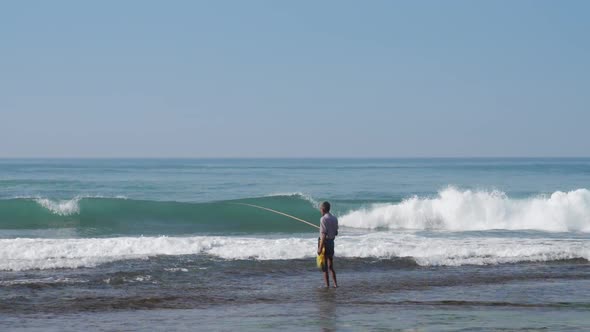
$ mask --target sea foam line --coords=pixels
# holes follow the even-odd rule
[[[131,259],[145,259],[161,255],[173,255],[204,254],[230,260],[266,260],[313,259],[317,243],[315,238],[275,238],[271,239],[244,237],[197,236],[193,237],[128,237],[106,238],[64,239],[0,239],[0,270],[15,270],[92,267],[109,262]],[[590,259],[590,239],[520,238],[488,238],[476,237],[454,238],[435,238],[406,233],[377,232],[363,235],[341,236],[337,239],[336,252],[337,257],[387,259],[405,257],[413,258],[418,265],[429,266],[443,265],[447,266],[495,264],[540,261],[548,261],[581,258]]]

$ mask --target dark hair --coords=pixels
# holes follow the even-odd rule
[[[331,207],[330,203],[326,201],[324,201],[320,206],[325,212],[329,212],[330,211],[330,207]]]

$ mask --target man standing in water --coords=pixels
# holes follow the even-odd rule
[[[329,288],[329,279],[328,270],[331,271],[334,287],[334,288],[338,288],[336,276],[333,265],[334,251],[334,240],[338,233],[338,219],[330,213],[330,203],[326,201],[320,205],[320,211],[322,215],[320,222],[320,237],[318,241],[318,255],[320,255],[324,247],[325,249],[325,261],[327,265],[323,269],[326,288]]]

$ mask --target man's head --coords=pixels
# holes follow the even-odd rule
[[[322,214],[322,215],[326,213],[330,212],[330,207],[331,207],[329,202],[325,201],[324,202],[320,204],[320,210]]]

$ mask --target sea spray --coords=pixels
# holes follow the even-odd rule
[[[77,197],[70,200],[65,200],[55,201],[45,198],[40,198],[34,199],[38,204],[50,211],[54,214],[61,216],[67,216],[79,213],[79,207],[78,203],[81,197]]]

